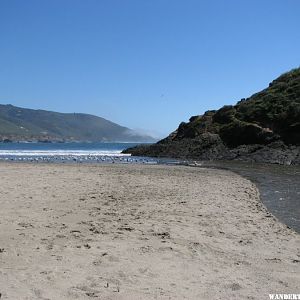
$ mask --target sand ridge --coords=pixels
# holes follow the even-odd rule
[[[3,299],[188,299],[268,299],[268,293],[299,293],[300,271],[300,239],[298,235],[276,220],[259,201],[258,191],[251,182],[229,171],[172,166],[117,165],[10,164],[0,163],[0,196],[0,227],[1,231],[0,248],[0,291]]]

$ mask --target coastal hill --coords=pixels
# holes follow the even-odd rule
[[[123,151],[138,156],[168,157],[205,160],[238,160],[284,164],[300,164],[300,67],[282,75],[269,84],[269,87],[257,93],[246,99],[242,99],[235,105],[227,105],[216,111],[208,111],[201,115],[191,117],[188,123],[181,123],[176,131],[172,132],[168,137],[151,146],[140,146]]]
[[[29,141],[58,142],[70,141],[113,142],[152,142],[155,140],[151,137],[146,135],[141,135],[130,129],[119,125],[100,117],[92,115],[79,113],[61,113],[49,111],[28,109],[17,107],[10,105],[0,105],[0,141]]]

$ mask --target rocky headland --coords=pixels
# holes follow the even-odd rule
[[[168,157],[186,159],[209,160],[237,160],[291,165],[289,164],[300,165],[300,67],[282,75],[270,83],[269,87],[257,93],[246,99],[242,99],[235,105],[227,105],[218,110],[207,111],[202,115],[192,116],[188,123],[182,122],[176,131],[172,132],[168,137],[153,145],[143,145],[127,149],[123,153],[129,153],[135,156]]]

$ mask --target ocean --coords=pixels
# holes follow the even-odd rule
[[[110,162],[117,160],[121,162],[130,162],[141,161],[145,162],[154,161],[154,160],[143,158],[131,158],[129,154],[123,154],[121,153],[124,149],[138,145],[137,143],[103,143],[99,142],[95,143],[87,143],[71,142],[69,143],[0,143],[0,160],[9,161],[44,161],[53,162],[51,161],[60,162],[72,161],[81,162],[93,162],[97,161],[102,162]]]

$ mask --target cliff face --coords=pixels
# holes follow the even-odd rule
[[[172,133],[166,138],[151,146],[142,146],[126,150],[126,153],[145,156],[203,159],[235,159],[251,161],[287,164],[300,164],[300,67],[281,76],[269,84],[268,88],[247,98],[240,101],[235,106],[227,105],[216,111],[206,111],[204,115],[191,117],[188,123],[181,123],[176,131]]]

